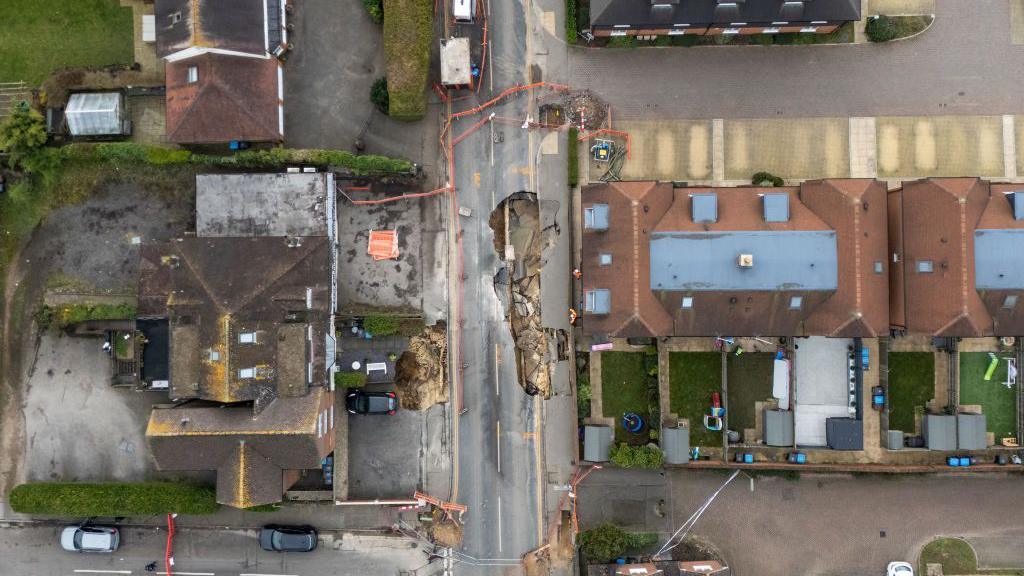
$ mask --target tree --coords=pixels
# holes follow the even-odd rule
[[[6,150],[9,154],[9,163],[12,168],[21,162],[23,158],[33,154],[45,145],[47,138],[45,120],[41,114],[27,107],[18,107],[15,111],[0,128],[0,147]]]
[[[380,77],[372,84],[370,98],[376,108],[384,114],[389,114],[389,96],[387,86],[387,81],[386,77]]]
[[[373,22],[379,25],[383,23],[383,17],[384,13],[383,6],[383,0],[363,0],[363,4]]]
[[[629,540],[627,533],[620,527],[611,523],[604,523],[592,529],[581,532],[579,536],[581,549],[587,561],[593,563],[608,563],[621,556],[626,552]]]

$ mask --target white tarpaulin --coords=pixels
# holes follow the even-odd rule
[[[790,370],[790,362],[786,359],[776,359],[774,362],[773,377],[773,385],[772,396],[779,400],[779,410],[789,410],[789,392]]]
[[[71,95],[65,110],[65,115],[70,132],[74,136],[114,135],[122,133],[122,95],[117,92],[106,92],[104,93],[77,93]]]

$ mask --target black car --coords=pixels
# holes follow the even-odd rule
[[[393,392],[367,392],[360,389],[350,389],[346,397],[346,404],[348,412],[354,414],[381,414],[394,415],[398,407],[398,400],[397,395]]]
[[[313,551],[317,545],[317,532],[312,526],[299,526],[267,525],[261,529],[259,539],[261,548],[267,551],[290,552],[306,552]]]

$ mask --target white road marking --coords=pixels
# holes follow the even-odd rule
[[[109,574],[132,574],[132,570],[104,570],[82,569],[75,569],[74,572],[77,573]]]
[[[252,573],[242,573],[238,576],[299,576],[292,574],[274,574]]]
[[[495,386],[496,396],[500,396],[500,366],[501,362],[500,355],[500,349],[498,344],[495,344],[495,368],[494,372],[495,376]]]
[[[500,475],[501,471],[501,448],[500,437],[501,433],[500,426],[500,421],[496,421],[496,434],[497,456],[497,471]]]
[[[497,503],[498,539],[498,550],[500,554],[502,551],[502,513],[501,498],[499,494],[497,498]]]
[[[184,572],[177,571],[170,573],[174,576],[215,576],[215,573],[211,572]],[[157,575],[167,575],[167,572],[156,572]]]

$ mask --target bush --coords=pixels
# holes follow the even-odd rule
[[[610,37],[607,43],[607,47],[612,48],[634,48],[637,43],[636,37],[627,35],[628,36],[614,36]]]
[[[388,336],[398,334],[400,322],[399,317],[376,314],[365,316],[363,322],[363,328],[373,336]]]
[[[389,97],[387,87],[387,79],[383,77],[378,79],[372,84],[370,97],[372,102],[377,110],[384,114],[389,114]]]
[[[367,383],[367,375],[362,372],[336,372],[334,378],[335,387],[340,389],[353,388],[362,388]]]
[[[752,175],[751,179],[751,183],[756,186],[773,187],[780,187],[784,185],[784,180],[768,172],[762,171]]]
[[[582,420],[591,416],[591,409],[592,391],[589,378],[583,377],[577,377],[577,411],[578,419]]]
[[[383,24],[385,61],[389,98],[389,115],[397,120],[412,121],[422,119],[426,112],[426,89],[428,77],[430,52],[433,46],[433,22],[434,0],[384,0],[384,19]]]
[[[883,42],[892,40],[898,37],[898,32],[897,27],[893,19],[884,15],[877,15],[868,18],[865,27],[865,33],[869,40],[873,42]]]
[[[40,113],[27,107],[19,106],[15,110],[0,128],[0,150],[6,150],[9,155],[8,161],[11,168],[21,163],[24,158],[38,152],[45,144],[47,139],[45,119]]]
[[[384,15],[383,0],[363,0],[364,7],[374,23],[379,25],[383,23],[384,19]]]
[[[18,513],[69,516],[140,516],[172,513],[191,514],[211,514],[219,509],[213,487],[177,482],[102,483],[55,483],[39,482],[19,485],[10,492],[9,501],[11,508]]]
[[[662,467],[664,457],[662,451],[656,446],[651,445],[637,446],[632,446],[622,443],[611,447],[610,454],[610,461],[621,468],[635,468],[656,469]]]
[[[714,39],[714,43],[718,45],[725,45],[730,44],[733,40],[734,35],[730,34],[720,34],[713,37]]]
[[[568,141],[567,145],[568,163],[568,184],[570,188],[577,186],[579,182],[578,136],[578,129],[575,127],[570,127],[568,131]]]
[[[578,35],[577,20],[577,0],[566,0],[565,18],[566,40],[569,44],[575,44]]]
[[[751,37],[752,42],[756,44],[763,45],[772,45],[774,42],[774,36],[770,34],[756,34]]]
[[[620,527],[611,523],[604,523],[594,528],[580,532],[579,539],[581,550],[587,562],[594,564],[604,564],[609,563],[624,555],[628,546],[628,538],[626,532]]]

